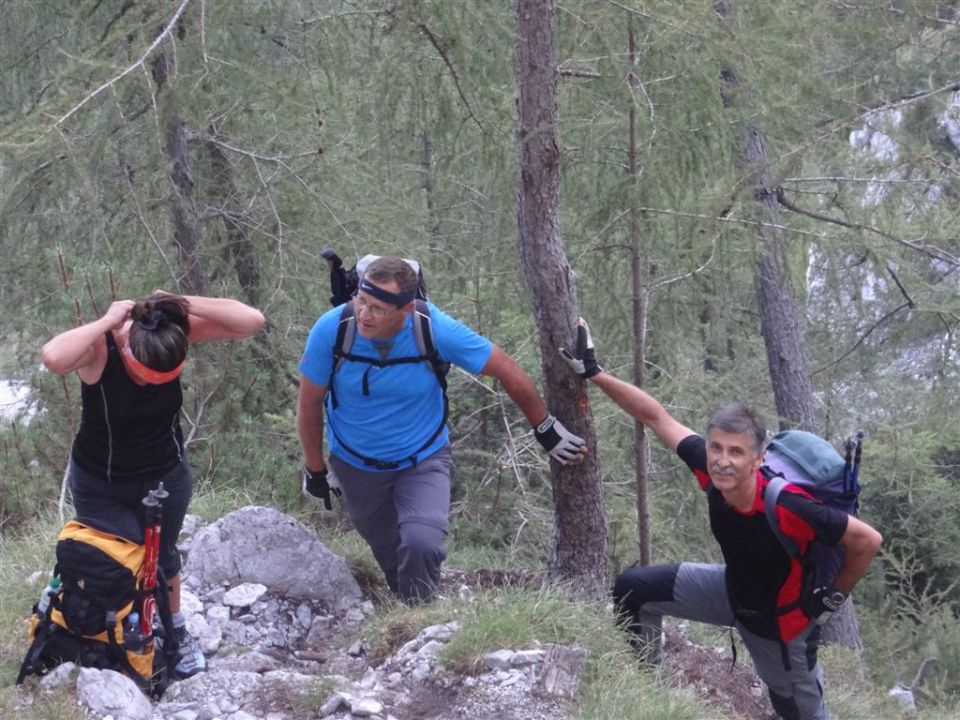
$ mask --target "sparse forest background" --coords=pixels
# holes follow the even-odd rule
[[[38,370],[39,346],[54,333],[100,316],[113,300],[163,290],[238,296],[265,312],[269,327],[251,342],[197,348],[186,372],[183,421],[198,482],[197,510],[212,515],[251,501],[299,514],[330,534],[345,531],[342,519],[303,507],[297,476],[300,453],[294,427],[297,363],[311,323],[331,305],[323,247],[333,247],[349,264],[366,253],[405,255],[422,261],[433,301],[495,341],[539,379],[541,362],[530,297],[518,254],[515,40],[517,21],[513,4],[489,1],[107,0],[0,2],[1,379],[30,387],[32,412],[4,421],[0,435],[0,530],[5,538],[29,532],[36,519],[57,513],[64,467],[79,415],[79,382]],[[885,535],[883,553],[855,594],[866,663],[877,684],[909,683],[923,658],[939,660],[928,692],[947,705],[960,695],[960,357],[960,5],[954,0],[655,1],[580,0],[556,5],[560,169],[559,222],[563,247],[578,284],[575,301],[591,326],[603,367],[629,380],[638,378],[684,422],[696,429],[719,402],[737,398],[761,407],[774,429],[784,417],[778,413],[758,304],[758,270],[775,232],[783,278],[799,309],[817,430],[837,443],[859,428],[865,431],[862,516]],[[451,376],[451,428],[456,457],[451,564],[466,568],[542,568],[552,532],[550,469],[523,418],[495,385],[456,371]],[[633,423],[596,394],[592,396],[607,529],[608,577],[639,557]],[[717,558],[700,494],[676,459],[652,443],[647,467],[652,560]],[[763,138],[764,154],[744,163],[744,131]]]

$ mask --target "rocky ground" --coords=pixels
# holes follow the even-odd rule
[[[486,656],[479,675],[462,677],[439,666],[438,655],[458,629],[455,621],[426,628],[385,658],[374,658],[360,637],[360,624],[376,610],[362,595],[338,557],[311,545],[319,541],[305,526],[268,508],[247,508],[198,531],[192,548],[203,551],[204,563],[188,561],[184,574],[183,611],[209,662],[209,671],[171,685],[159,702],[148,702],[128,678],[112,672],[64,667],[39,682],[39,691],[75,683],[78,697],[91,717],[140,720],[281,720],[315,717],[385,720],[559,720],[576,717],[572,704],[585,655],[581,649],[548,645],[497,651]],[[747,660],[742,660],[731,670],[730,659],[721,652],[692,644],[678,630],[669,630],[665,647],[666,675],[670,682],[691,687],[717,709],[717,719],[767,720],[774,717]],[[521,573],[485,572],[464,573],[448,570],[439,592],[467,602],[484,587],[539,582]],[[295,576],[310,562],[320,565],[306,569],[306,577],[331,579],[323,588],[316,581],[300,586]],[[35,681],[23,691],[21,705],[29,705],[38,689]]]

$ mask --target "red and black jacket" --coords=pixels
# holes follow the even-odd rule
[[[721,549],[726,566],[726,583],[728,596],[736,617],[748,630],[762,637],[790,642],[808,626],[809,618],[797,605],[803,585],[803,567],[796,559],[789,556],[778,541],[766,518],[763,497],[768,481],[757,471],[757,490],[752,509],[744,513],[729,506],[710,480],[707,469],[706,444],[703,436],[691,435],[681,441],[677,449],[678,456],[690,467],[707,496],[711,529]],[[848,516],[813,499],[807,492],[788,484],[778,499],[776,513],[782,532],[794,541],[802,554],[814,538],[829,544],[837,544],[846,530]]]

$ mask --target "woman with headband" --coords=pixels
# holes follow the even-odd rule
[[[52,372],[61,376],[75,370],[81,381],[82,417],[72,448],[68,473],[77,519],[100,530],[142,543],[145,519],[141,499],[161,482],[170,494],[164,503],[159,562],[170,585],[170,602],[181,655],[174,671],[183,679],[206,669],[206,661],[195,639],[188,633],[180,606],[180,578],[181,560],[176,543],[192,492],[193,476],[187,461],[179,418],[183,399],[180,377],[190,343],[245,338],[257,333],[264,324],[264,316],[256,309],[233,299],[173,295],[159,290],[137,301],[116,300],[100,319],[57,335],[43,346],[42,363]]]

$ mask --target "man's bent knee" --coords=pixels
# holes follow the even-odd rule
[[[680,567],[678,563],[648,567],[632,566],[620,574],[616,579],[613,590],[613,598],[619,612],[635,615],[644,603],[672,601],[676,577]]]

